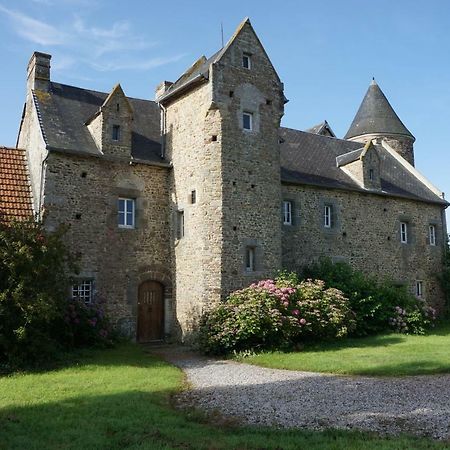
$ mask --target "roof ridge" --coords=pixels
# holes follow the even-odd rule
[[[51,85],[56,84],[70,88],[88,92],[92,93],[101,94],[107,96],[111,93],[109,92],[100,91],[81,87],[58,82],[51,81]],[[157,103],[153,100],[135,97],[125,95],[126,98],[130,100],[135,100],[148,102],[153,103]],[[119,84],[121,83],[116,83]]]
[[[309,133],[306,131],[296,129],[288,127],[281,127],[278,129],[285,129],[302,133],[306,133],[305,134],[317,136],[321,138],[332,139],[333,141],[337,141],[344,142],[352,144],[356,144],[357,142],[342,138],[335,137],[317,134],[313,133]]]

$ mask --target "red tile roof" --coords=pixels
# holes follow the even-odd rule
[[[4,147],[0,147],[0,219],[12,220],[10,219],[23,220],[33,216],[32,210],[31,193],[26,160],[25,150]]]

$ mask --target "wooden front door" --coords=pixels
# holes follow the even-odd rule
[[[138,310],[137,333],[137,338],[138,342],[145,342],[163,339],[164,331],[164,308],[163,285],[155,281],[145,281],[139,286],[138,295]]]

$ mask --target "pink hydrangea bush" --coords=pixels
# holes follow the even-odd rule
[[[324,282],[317,280],[300,281],[284,276],[274,279],[268,279],[257,282],[244,289],[232,293],[226,301],[205,312],[201,320],[199,331],[199,345],[206,353],[224,354],[234,351],[269,349],[283,349],[291,347],[302,340],[314,338],[333,338],[346,336],[354,324],[353,315],[348,305],[348,301],[338,289],[326,289]]]
[[[117,334],[113,329],[111,324],[105,312],[105,299],[99,295],[96,295],[91,303],[85,303],[82,299],[68,299],[64,319],[66,325],[65,330],[66,338],[72,347],[97,346],[105,347],[113,345],[117,338]]]
[[[433,326],[436,319],[436,310],[426,304],[423,300],[417,299],[417,303],[406,307],[396,306],[393,310],[393,314],[388,320],[389,325],[392,330],[398,333],[409,334],[424,334],[428,328]]]

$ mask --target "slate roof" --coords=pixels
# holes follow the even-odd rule
[[[343,161],[349,162],[356,159],[363,150],[364,144],[300,131],[287,128],[280,128],[281,152],[281,179],[285,183],[315,185],[322,187],[367,192],[337,166],[337,156]],[[375,145],[380,157],[381,189],[381,194],[402,197],[429,202],[447,204],[445,200],[438,196],[402,165],[382,146]]]
[[[315,186],[368,192],[363,189],[337,166],[336,158],[339,157],[340,164],[356,159],[364,144],[322,135],[285,128],[280,128],[281,150],[281,171],[282,181],[288,183],[317,185]],[[49,92],[35,91],[34,96],[47,149],[87,155],[101,156],[100,152],[97,148],[85,123],[92,117],[104,102],[108,94],[55,83],[51,83]],[[128,98],[133,111],[132,156],[137,159],[151,163],[168,163],[160,157],[160,113],[158,105],[153,101]],[[381,158],[382,170],[382,192],[386,195],[394,195],[418,200],[447,204],[444,200],[431,191],[387,152],[383,147],[377,146]],[[200,67],[209,64],[206,60],[200,63]]]
[[[107,98],[108,94],[52,82],[48,93],[40,91],[32,91],[37,108],[44,139],[49,149],[97,156],[101,155],[85,123],[97,112]],[[166,162],[161,158],[160,117],[160,111],[158,106],[155,102],[127,97],[133,110],[134,118],[133,122],[131,155],[135,158],[150,162]]]
[[[159,101],[164,101],[167,97],[171,96],[176,92],[183,92],[185,88],[188,88],[191,84],[197,80],[200,81],[209,79],[209,67],[218,60],[225,50],[226,48],[224,47],[209,58],[208,59],[204,56],[201,57],[178,78],[159,99]]]
[[[26,162],[26,155],[24,150],[2,147],[0,147],[0,220],[24,220],[32,217],[32,210],[31,193]]]
[[[317,134],[327,136],[336,137],[335,133],[334,133],[329,124],[326,120],[306,130],[305,131],[309,133]]]
[[[347,139],[366,134],[383,133],[387,134],[402,135],[415,139],[396,114],[386,97],[374,79],[367,91],[363,100],[351,125],[343,139]]]

